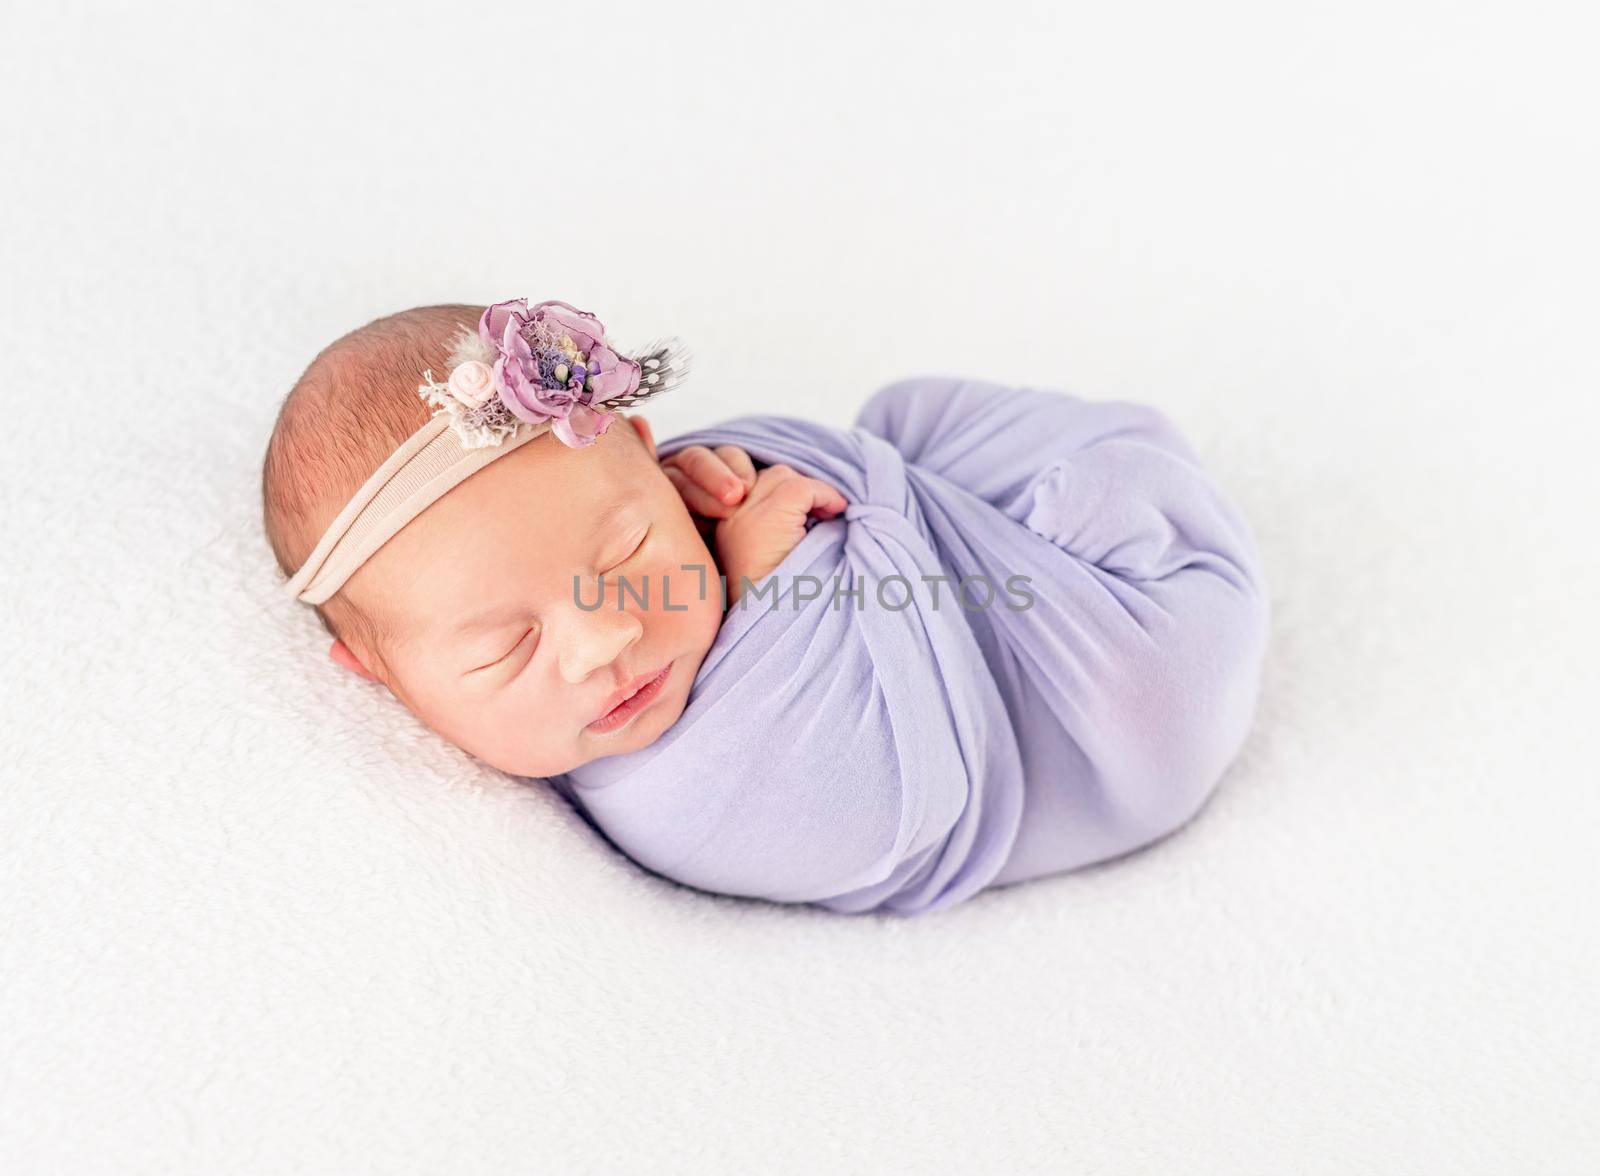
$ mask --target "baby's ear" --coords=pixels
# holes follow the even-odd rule
[[[656,446],[653,436],[653,431],[645,417],[635,414],[625,416],[628,423],[638,435],[650,454],[652,460],[656,459]]]
[[[329,650],[330,656],[336,663],[374,682],[380,681],[377,675],[369,670],[341,639],[335,639]]]

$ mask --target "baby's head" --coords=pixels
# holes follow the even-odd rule
[[[374,552],[317,611],[334,639],[330,652],[336,662],[387,687],[421,722],[483,761],[515,775],[546,777],[650,744],[677,719],[722,619],[716,564],[686,506],[657,463],[652,432],[642,416],[619,416],[589,445],[573,449],[548,431],[483,465],[432,503]],[[292,576],[365,481],[431,417],[417,389],[424,370],[444,371],[459,330],[476,331],[484,307],[449,305],[413,309],[375,321],[337,340],[315,358],[285,399],[267,449],[263,473],[264,526],[281,570]],[[627,705],[612,709],[646,682],[651,684]]]

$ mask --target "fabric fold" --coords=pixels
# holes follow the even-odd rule
[[[1242,743],[1254,712],[1268,616],[1257,553],[1248,526],[1163,416],[1146,407],[940,376],[898,381],[872,396],[849,430],[784,416],[748,416],[661,442],[660,457],[693,444],[742,446],[761,464],[785,464],[835,485],[851,504],[841,517],[816,523],[780,566],[728,612],[678,721],[649,748],[588,764],[552,781],[616,847],[651,871],[699,889],[847,911],[936,912],[991,886],[1073,868],[1128,852],[1179,827],[1199,808]]]

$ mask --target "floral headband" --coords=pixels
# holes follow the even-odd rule
[[[569,448],[586,448],[608,429],[617,409],[632,407],[677,386],[687,374],[688,355],[676,338],[653,342],[634,359],[620,354],[609,344],[600,320],[561,301],[545,301],[531,307],[521,299],[492,304],[482,315],[476,333],[464,327],[455,338],[447,381],[438,383],[429,369],[417,394],[436,409],[427,421],[377,469],[330,525],[304,563],[283,587],[288,594],[304,603],[321,604],[331,597],[385,542],[442,495],[482,467],[548,431]]]

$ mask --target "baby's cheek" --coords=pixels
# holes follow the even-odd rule
[[[568,770],[575,740],[563,724],[533,722],[530,717],[550,713],[549,695],[534,678],[508,674],[504,680],[471,687],[456,683],[432,682],[413,699],[412,712],[433,730],[460,749],[491,766],[514,775],[540,777]]]
[[[661,574],[661,581],[665,587],[661,604],[663,612],[670,618],[680,618],[703,607],[706,601],[718,591],[715,568],[698,562],[692,562],[664,568]]]
[[[693,572],[683,578],[682,589],[687,607],[683,612],[674,614],[674,644],[688,663],[691,678],[697,670],[700,662],[712,647],[725,615],[725,609],[718,569],[710,567],[703,578]],[[673,597],[676,601],[678,588],[675,584]]]

